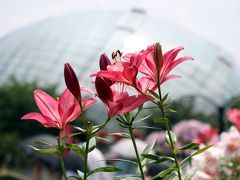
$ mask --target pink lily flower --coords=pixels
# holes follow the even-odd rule
[[[126,62],[118,61],[117,61],[112,64],[111,65],[108,58],[106,59],[106,56],[104,53],[104,56],[103,55],[101,55],[100,62],[100,71],[96,73],[91,75],[91,77],[94,76],[96,76],[108,79],[114,82],[120,82],[131,86],[135,86],[137,81],[137,76],[138,70],[136,66]]]
[[[47,128],[51,127],[60,129],[61,130],[65,129],[67,126],[67,124],[77,119],[81,113],[80,107],[79,103],[68,89],[65,89],[65,90],[62,94],[59,99],[55,99],[43,91],[38,89],[34,91],[34,96],[36,103],[40,109],[41,113],[36,112],[32,112],[25,115],[20,119],[25,120],[33,119],[37,121]],[[84,98],[86,99],[82,99],[81,103],[82,103],[84,108],[82,109],[84,110],[88,108],[93,105],[96,101],[94,98]]]
[[[181,77],[180,76],[173,74],[169,75],[170,72],[178,65],[183,62],[187,60],[192,60],[192,57],[188,56],[180,57],[181,58],[176,58],[180,51],[184,49],[182,46],[173,49],[168,51],[162,55],[162,61],[158,65],[161,67],[157,67],[160,69],[159,75],[157,69],[156,64],[154,60],[154,45],[152,45],[147,47],[147,49],[136,53],[130,53],[123,56],[123,60],[124,59],[131,64],[132,63],[136,64],[138,68],[138,71],[144,74],[147,78],[156,83],[157,83],[158,77],[159,76],[160,84],[161,84],[170,79],[177,78]]]
[[[95,84],[96,89],[98,97],[101,99],[105,106],[108,112],[108,117],[112,117],[116,115],[132,111],[139,107],[143,104],[149,100],[150,99],[148,99],[142,95],[135,95],[129,96],[123,84],[116,84],[110,85],[105,79],[100,77],[96,77]]]
[[[229,121],[235,126],[236,126],[236,127],[240,132],[240,109],[235,109],[237,108],[228,110],[227,115]]]

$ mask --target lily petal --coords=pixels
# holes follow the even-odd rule
[[[34,112],[30,113],[29,113],[25,115],[20,119],[23,120],[32,120],[32,119],[37,121],[43,125],[43,126],[49,128],[47,127],[51,127],[58,128],[58,124],[57,126],[56,122],[52,121],[52,120],[45,116],[40,113]]]
[[[38,89],[34,91],[34,96],[36,103],[38,106],[43,115],[48,117],[49,118],[54,120],[55,121],[59,121],[60,118],[58,112],[58,104],[57,100],[56,100],[43,91]]]

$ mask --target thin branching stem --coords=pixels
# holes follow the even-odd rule
[[[180,167],[177,160],[177,156],[174,150],[175,149],[173,141],[170,130],[169,123],[168,121],[165,125],[166,125],[167,132],[169,139],[172,152],[172,153],[175,163],[177,169],[177,173],[179,178],[179,180],[182,180],[181,176]],[[163,118],[166,118],[166,115],[163,108],[162,104],[160,103],[159,102],[159,107],[162,113]],[[160,102],[162,101],[161,91],[160,84],[158,87],[159,98]],[[158,77],[158,83],[159,81],[159,75]]]
[[[143,168],[141,162],[140,156],[138,151],[135,139],[132,126],[131,126],[127,129],[129,129],[129,133],[133,144],[137,160],[138,166],[139,167],[142,179],[142,180],[146,180],[145,179]]]

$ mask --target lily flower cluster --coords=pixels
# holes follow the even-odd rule
[[[191,143],[182,147],[176,147],[177,138],[170,129],[169,120],[165,114],[173,111],[164,106],[168,100],[168,95],[162,95],[161,88],[162,84],[171,79],[178,78],[181,76],[170,73],[174,68],[183,62],[188,60],[192,60],[191,56],[177,57],[179,52],[183,50],[182,46],[175,48],[163,53],[160,44],[156,43],[147,47],[146,49],[138,52],[122,54],[119,50],[112,54],[112,60],[105,54],[101,54],[99,64],[101,69],[89,76],[95,77],[95,91],[81,86],[77,77],[73,69],[69,63],[65,63],[64,72],[65,82],[67,87],[59,98],[54,98],[41,90],[34,90],[34,97],[41,113],[35,112],[29,113],[22,117],[22,120],[34,119],[47,128],[59,128],[58,146],[53,148],[44,150],[36,149],[41,153],[55,153],[59,156],[63,174],[66,180],[67,178],[64,167],[63,156],[65,151],[70,149],[78,153],[84,159],[84,168],[83,172],[79,173],[77,178],[86,180],[91,175],[98,172],[112,172],[119,171],[119,168],[109,166],[96,169],[89,172],[87,168],[88,155],[96,146],[97,133],[103,129],[110,121],[114,116],[120,125],[128,130],[129,134],[120,134],[131,139],[136,155],[136,162],[132,162],[137,165],[139,172],[138,178],[145,179],[147,160],[153,163],[160,163],[168,160],[174,164],[163,172],[161,172],[154,178],[161,177],[172,177],[177,176],[181,180],[181,167],[185,162],[180,163],[177,159],[177,153],[182,150],[194,148],[195,149],[199,146],[195,143]],[[156,122],[164,124],[166,128],[166,141],[169,145],[171,152],[171,157],[162,157],[151,154],[149,154],[156,141],[151,142],[145,149],[142,154],[139,154],[136,144],[134,132],[138,127],[136,122],[138,114],[144,109],[143,106],[146,102],[150,102],[162,113],[162,117],[157,118]],[[96,97],[100,99],[104,105],[106,109],[108,117],[103,124],[97,125],[87,120],[84,112],[96,102]],[[78,134],[84,134],[86,137],[86,142],[81,146],[72,143],[68,140]],[[70,123],[81,117],[83,123],[83,127],[74,127],[78,132],[73,134],[68,130],[72,128]],[[82,90],[94,95],[96,95],[92,98],[83,98],[81,94]],[[205,151],[208,147],[206,147],[197,151],[193,156]],[[133,113],[134,109],[138,112]],[[130,94],[129,89],[132,91]]]

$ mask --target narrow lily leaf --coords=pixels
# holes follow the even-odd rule
[[[200,149],[192,154],[192,156],[195,156],[204,152],[212,146],[213,145],[208,145],[210,146],[207,146],[203,148]]]
[[[170,135],[173,143],[174,145],[177,141],[177,138],[173,132],[171,131],[170,130]],[[166,131],[166,135],[165,136],[166,142],[170,145],[171,144],[170,139],[168,133],[168,131]]]
[[[69,176],[68,175],[67,180],[82,180],[84,179],[78,176]]]
[[[147,90],[156,98],[159,99],[159,95],[155,92],[151,90]]]
[[[109,166],[107,167],[103,167],[97,168],[91,171],[87,174],[87,177],[95,173],[100,172],[115,172],[122,171],[122,169],[114,167],[115,166]]]
[[[195,169],[190,171],[190,173],[183,179],[186,180],[191,180],[196,173],[198,169],[199,168],[195,168]]]
[[[165,124],[167,124],[169,122],[168,118],[161,117],[158,117],[154,118],[154,123]]]
[[[76,136],[84,133],[85,132],[77,132],[79,133],[75,133],[68,135],[67,134],[67,138]]]
[[[150,144],[149,143],[143,151],[142,154],[149,154],[149,153],[153,148],[155,144],[156,140],[153,140]],[[142,161],[146,158],[143,156],[141,156],[140,159]]]
[[[155,179],[159,177],[163,177],[162,178],[173,172],[173,171],[177,171],[177,168],[175,167],[171,167],[167,169],[160,172],[160,173],[153,177],[153,179]]]
[[[167,109],[166,113],[175,113],[178,112],[172,109]]]
[[[172,179],[170,180],[175,179],[173,178],[177,176],[177,171],[173,171],[167,175],[162,179],[165,180],[169,180]]]
[[[151,114],[147,116],[140,119],[134,121],[133,124],[135,124],[145,120],[149,118],[150,116],[151,118]]]
[[[125,138],[129,138],[130,139],[131,138],[129,134],[128,133],[124,133],[118,132],[120,133],[111,133],[108,135],[119,136]]]
[[[88,152],[90,152],[95,149],[96,145],[96,138],[94,137],[92,137],[89,142],[89,148]]]
[[[127,112],[128,113],[124,113],[125,117],[125,118],[129,124],[131,122],[132,116],[131,118],[131,113]]]
[[[155,127],[149,126],[134,126],[131,128],[136,129],[150,129],[161,130],[162,128]]]
[[[109,140],[108,139],[97,136],[95,138],[98,140],[102,141],[106,143],[110,144],[113,143]]]
[[[168,95],[168,92],[162,99],[160,103],[162,104],[160,105],[163,105],[167,99]]]
[[[56,148],[42,149],[37,148],[30,145],[28,145],[28,146],[42,154],[60,154],[60,151]]]
[[[144,173],[145,173],[147,169],[146,165],[147,163],[147,159],[145,158],[141,161],[142,167],[142,169]]]
[[[119,161],[133,164],[136,166],[137,166],[139,165],[135,162],[130,160],[124,159],[108,159],[103,161]]]
[[[43,145],[50,146],[52,147],[57,145],[55,144],[56,145],[52,144],[46,142],[40,141],[36,141],[32,143],[37,144]]]
[[[199,147],[199,144],[195,143],[190,143],[188,144],[183,146],[178,149],[180,150],[193,149],[195,149]]]
[[[124,123],[119,123],[119,125],[123,128],[129,128],[131,126],[127,125],[123,124]]]
[[[83,132],[87,131],[79,127],[75,126],[72,127],[82,132]]]
[[[82,171],[78,170],[77,171],[78,176],[82,179],[84,178],[84,173]]]
[[[141,180],[143,179],[139,176],[133,175],[123,175],[121,176],[114,176],[114,180]]]
[[[76,144],[67,144],[67,148],[68,147],[73,150],[73,151],[77,153],[82,157],[84,158],[85,156],[85,152],[81,147]]]
[[[141,154],[142,156],[148,159],[153,160],[155,160],[150,163],[159,163],[169,161],[174,161],[174,158],[166,156],[159,156],[151,154]]]
[[[204,152],[212,146],[213,145],[210,145],[205,147],[201,149],[200,149],[189,156],[184,159],[180,164],[180,166],[183,166],[184,164],[185,163],[191,159],[192,157]]]

